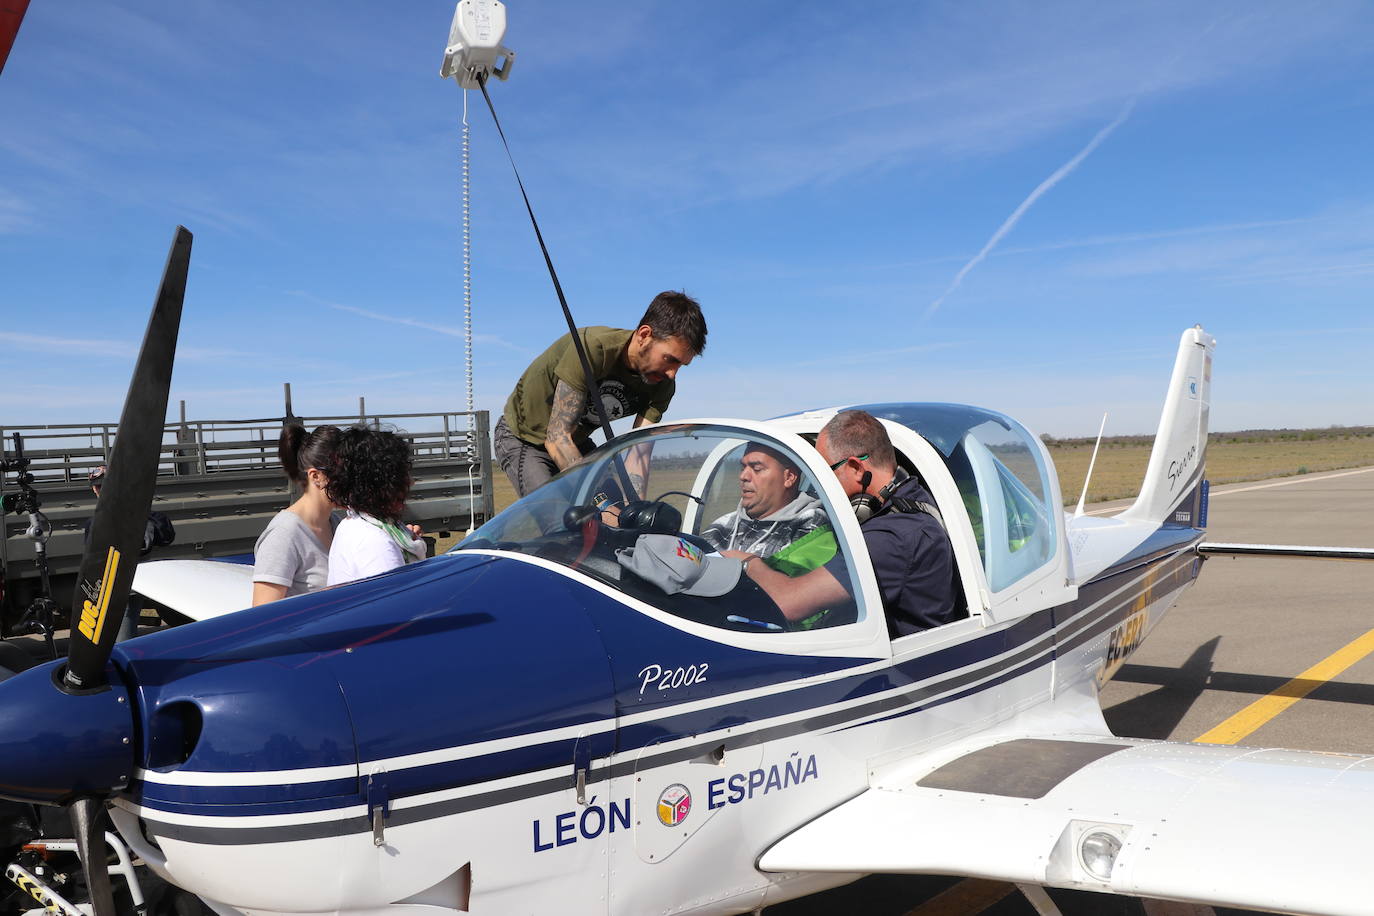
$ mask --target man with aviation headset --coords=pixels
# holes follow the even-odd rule
[[[952,549],[932,497],[918,480],[897,466],[892,443],[882,425],[868,413],[856,410],[839,413],[823,428],[817,441],[817,449],[830,465],[858,514],[893,638],[945,624],[959,616]],[[793,578],[757,561],[758,555],[733,550],[722,553],[743,560],[745,573],[769,595],[789,621],[802,621],[820,609],[850,600],[852,585],[840,553],[827,565]]]

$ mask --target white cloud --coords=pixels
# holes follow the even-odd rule
[[[25,200],[5,190],[0,187],[0,233],[15,233],[29,229],[35,224],[33,218],[34,207]]]
[[[929,318],[960,285],[968,274],[985,259],[1004,237],[1012,231],[1023,216],[1037,200],[1074,172],[1091,153],[1128,119],[1136,104],[1136,100],[1132,97],[1113,120],[1097,132],[1085,146],[1044,180],[1020,203],[991,236],[980,251],[960,269],[944,292],[927,306],[925,317]]]
[[[1289,227],[1312,223],[1321,217],[1296,217],[1292,218],[1189,226],[1146,232],[1111,234],[1022,246],[1005,246],[999,249],[999,254],[1003,256],[1085,248],[1124,245],[1186,237],[1243,233],[1282,227]]]
[[[1216,226],[1193,234],[1185,230],[1126,238],[1097,247],[1116,246],[1118,251],[1066,261],[1063,269],[1072,276],[1118,279],[1171,275],[1189,276],[1219,283],[1236,284],[1276,280],[1332,279],[1367,275],[1374,267],[1374,207],[1349,205],[1337,210],[1285,219]]]
[[[692,207],[704,201],[772,195],[873,170],[1001,153],[1098,118],[1146,89],[1151,99],[1257,77],[1315,51],[1330,53],[1330,42],[1359,11],[1358,6],[1272,7],[1257,13],[1246,4],[1199,6],[1183,3],[1135,5],[933,3],[896,8],[866,8],[867,15],[842,22],[803,5],[765,30],[748,30],[749,17],[713,23],[707,15],[675,33],[672,60],[654,59],[654,72],[633,73],[642,94],[627,90],[614,107],[593,111],[573,98],[574,86],[554,87],[537,123],[558,147],[541,165],[645,202]],[[742,62],[740,68],[704,92],[692,67],[694,46],[711,44],[716,53]],[[673,131],[691,142],[664,143],[669,120]]]
[[[430,331],[452,337],[462,338],[466,335],[462,328],[453,326],[435,324],[421,321],[403,316],[387,315],[352,306],[333,303],[326,303],[330,308],[364,317],[369,319]]]
[[[832,367],[862,365],[868,366],[898,357],[904,358],[962,347],[967,344],[952,342],[935,342],[924,344],[893,348],[877,349],[865,349],[856,351],[835,353],[819,359],[791,362],[786,365],[792,369],[808,369],[812,367]]]
[[[108,387],[72,385],[27,384],[0,388],[0,406],[6,410],[9,425],[69,422],[103,422],[99,419],[93,420],[91,414],[102,414],[111,422],[118,412],[122,401],[121,393],[111,391]]]
[[[460,326],[446,325],[423,321],[403,315],[385,314],[354,306],[327,301],[302,291],[291,291],[291,294],[326,307],[373,320],[431,332],[460,339],[465,337],[466,331]],[[528,348],[515,345],[500,337],[492,335],[473,334],[474,344],[492,345],[518,353],[529,353]]]
[[[95,356],[121,358],[132,357],[136,352],[136,348],[128,342],[104,339],[69,338],[27,334],[18,332],[0,331],[0,341],[10,347],[32,352],[55,353],[67,356]]]

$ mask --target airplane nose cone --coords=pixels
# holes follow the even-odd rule
[[[61,663],[55,662],[33,668],[0,683],[0,797],[29,802],[60,804],[77,795],[106,794],[125,785],[133,774],[134,755],[132,718],[127,691],[113,670],[109,671],[111,684],[97,692],[72,696],[59,689]]]

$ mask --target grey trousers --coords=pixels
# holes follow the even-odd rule
[[[543,447],[530,444],[512,433],[503,417],[495,425],[493,432],[493,445],[495,457],[510,480],[518,496],[523,497],[549,481],[559,472],[556,462]]]

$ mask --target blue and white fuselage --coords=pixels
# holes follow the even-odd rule
[[[868,791],[1018,734],[1106,737],[1096,692],[1198,573],[1200,462],[1142,496],[1150,505],[1120,520],[1067,519],[1050,458],[1039,440],[1003,414],[952,405],[868,406],[885,421],[903,464],[922,478],[939,505],[954,551],[966,617],[936,629],[892,640],[858,523],[822,459],[807,443],[834,411],[808,413],[762,423],[705,420],[640,429],[510,508],[449,554],[365,581],[173,629],[117,647],[111,660],[133,716],[133,771],[112,806],[119,833],[150,866],[226,913],[743,912],[850,880],[856,873],[770,870],[760,857],[810,821]],[[568,521],[614,484],[614,457],[633,448],[650,454],[649,494],[673,503],[686,546],[717,514],[735,509],[740,452],[759,440],[792,457],[831,519],[854,601],[811,630],[779,628],[763,593],[740,588],[716,600],[665,594],[616,563],[630,533]],[[1206,382],[1166,414],[1160,440],[1177,449],[1170,423],[1205,441]],[[1179,354],[1184,378],[1210,376],[1211,338],[1190,331]]]
[[[779,900],[844,878],[760,874],[752,861],[772,842],[869,786],[870,766],[986,731],[1094,674],[1055,666],[1055,657],[1101,658],[1113,632],[1136,613],[1157,613],[1194,576],[1191,535],[1181,532],[1172,551],[1161,549],[1096,580],[1078,601],[975,632],[969,622],[883,659],[761,652],[690,634],[567,570],[537,559],[455,554],[358,586],[168,632],[130,646],[119,665],[136,690],[147,734],[160,735],[159,710],[182,702],[202,705],[205,729],[191,759],[169,771],[146,770],[115,805],[138,853],[206,896],[252,910],[357,909],[406,899],[469,867],[474,912],[540,911],[557,900],[605,901],[609,912],[635,913],[698,897],[701,868],[731,872],[726,898],[695,901],[708,910],[752,909],[769,892]],[[678,824],[665,824],[657,811],[662,793],[674,784],[686,788],[691,805]],[[384,847],[374,846],[369,806],[384,806]],[[586,766],[584,804],[577,804],[576,763]],[[299,624],[280,625],[294,605],[309,605]],[[220,718],[264,729],[215,731]],[[1138,599],[1147,578],[1158,598],[1143,609]],[[157,844],[140,843],[133,816]],[[657,868],[673,856],[694,867]],[[192,876],[222,875],[216,886]]]

